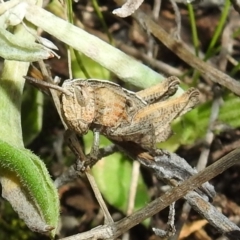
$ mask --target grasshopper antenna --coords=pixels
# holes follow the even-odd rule
[[[65,94],[69,96],[70,94],[71,96],[71,92],[65,89],[64,88],[57,85],[53,84],[37,79],[36,79],[32,77],[27,76],[23,76],[27,81],[31,83],[35,83],[37,85],[42,86],[56,90]]]

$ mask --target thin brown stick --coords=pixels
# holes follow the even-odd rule
[[[133,162],[132,172],[130,188],[129,194],[128,198],[129,196],[128,202],[127,215],[131,215],[132,214],[134,209],[135,201],[137,190],[138,182],[140,171],[140,163],[136,161]]]
[[[140,171],[140,163],[136,161],[134,161],[132,167],[131,180],[130,187],[128,195],[128,203],[126,215],[128,216],[132,214],[134,210],[136,196],[137,192],[138,182]],[[130,235],[129,232],[125,232],[122,237],[122,240],[128,240],[130,239]]]
[[[148,35],[148,39],[147,50],[146,55],[151,59],[155,59],[158,53],[159,47],[156,43],[153,37],[149,34]],[[152,15],[153,19],[157,21],[157,20],[159,17],[161,5],[161,0],[154,0],[153,5]]]
[[[110,214],[103,198],[97,185],[93,175],[89,168],[86,173],[90,184],[97,200],[102,210],[104,217],[104,224],[112,224],[114,222]]]
[[[62,117],[61,112],[61,105],[60,101],[59,96],[56,90],[49,88],[49,90],[52,96],[53,100],[54,103],[61,120],[63,124],[65,129],[67,129],[67,126]],[[43,76],[47,79],[45,80],[51,84],[55,83],[54,82],[51,77],[50,75],[49,77],[49,73],[47,69],[43,60],[42,60],[38,62],[43,75]]]
[[[178,6],[174,0],[168,0],[171,2],[175,15],[175,20],[177,27],[176,25],[176,30],[174,35],[176,36],[177,40],[180,40],[181,38],[181,16]]]

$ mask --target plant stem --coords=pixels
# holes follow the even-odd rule
[[[22,131],[21,122],[21,99],[25,80],[21,77],[27,74],[29,64],[28,62],[24,62],[5,60],[1,76],[0,83],[0,117],[1,121],[0,128],[0,135],[2,140],[19,147],[23,147]],[[18,25],[15,30],[15,36],[22,39],[24,41],[30,41],[28,40],[34,37],[26,31],[23,26]]]

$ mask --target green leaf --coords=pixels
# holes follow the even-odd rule
[[[25,146],[29,144],[37,137],[40,132],[42,128],[43,114],[43,99],[44,101],[43,95],[40,91],[27,85],[26,84],[26,88],[23,94],[23,99],[21,111],[22,126],[23,132],[23,139]]]
[[[232,94],[228,95],[229,96],[224,97],[224,101],[223,105],[220,110],[219,119],[222,123],[225,123],[231,126],[232,127],[239,127],[240,125],[240,113],[239,109],[240,103],[240,98]]]
[[[19,215],[32,230],[43,232],[47,232],[53,228],[50,234],[53,237],[55,233],[58,222],[59,214],[59,204],[58,193],[43,162],[35,155],[28,150],[15,147],[1,140],[0,141],[0,178],[3,188],[4,197],[8,200]],[[21,210],[25,206],[25,211]],[[14,199],[10,197],[14,195]],[[39,218],[42,218],[40,222]],[[34,222],[35,218],[37,222]]]
[[[79,53],[79,56],[77,57],[81,57],[81,61],[84,65],[84,67],[88,74],[91,78],[104,79],[108,80],[110,76],[110,72],[99,64],[88,57],[84,55]],[[72,58],[72,65],[73,77],[76,78],[81,78],[86,79],[86,77],[84,73],[81,70],[79,66],[79,63],[76,58],[74,54],[71,54]]]
[[[101,192],[106,200],[112,205],[123,212],[126,213],[131,180],[132,164],[127,160],[119,153],[116,153],[112,155],[103,159],[99,162],[93,167],[93,173],[96,181],[99,187]],[[149,198],[146,186],[145,185],[141,176],[140,177],[138,183],[137,193],[136,197],[135,206],[135,211],[145,206],[148,201],[149,203]]]

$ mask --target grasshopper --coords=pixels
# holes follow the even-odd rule
[[[89,128],[100,131],[108,132],[119,128],[119,126],[131,124],[133,116],[141,109],[145,107],[151,102],[158,101],[162,98],[174,94],[180,81],[176,78],[172,77],[167,80],[163,83],[148,89],[148,93],[143,90],[136,94],[121,87],[117,84],[108,81],[92,79],[85,80],[77,79],[64,81],[62,88],[72,93],[70,94],[62,94],[60,98],[62,105],[62,114],[65,121],[69,128],[81,135],[88,132]]]
[[[171,135],[171,129],[170,124],[172,120],[188,111],[198,103],[199,92],[192,88],[187,91],[183,95],[173,99],[168,98],[175,93],[178,87],[179,79],[175,77],[170,77],[161,83],[149,88],[136,93],[129,91],[114,83],[104,80],[91,79],[85,80],[80,79],[66,80],[61,87],[57,87],[61,92],[60,96],[62,116],[69,129],[81,135],[86,134],[90,129],[100,133],[113,140],[122,141],[131,141],[139,144],[143,147],[149,149],[154,148],[156,143],[164,141]]]

